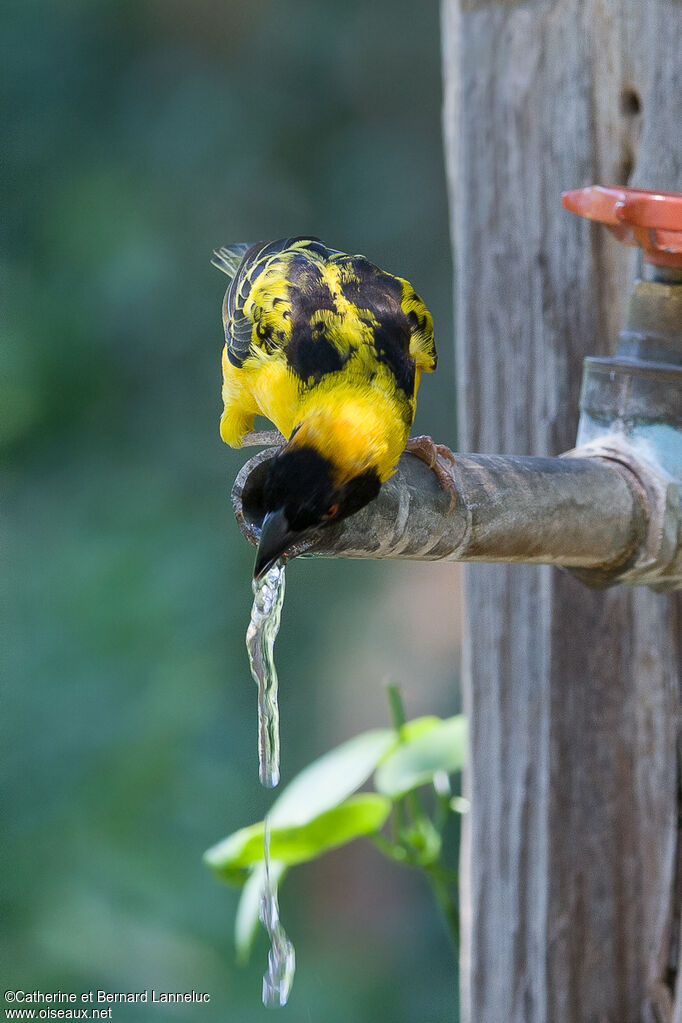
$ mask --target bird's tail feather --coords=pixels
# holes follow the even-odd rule
[[[212,265],[225,273],[229,277],[233,279],[237,272],[244,255],[250,247],[248,243],[238,243],[231,245],[222,247],[214,251],[211,261]]]

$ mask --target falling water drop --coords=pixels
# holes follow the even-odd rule
[[[259,777],[264,786],[272,788],[278,785],[280,774],[278,682],[274,659],[274,644],[279,628],[285,589],[285,569],[283,561],[279,561],[259,580],[254,580],[253,587],[254,598],[246,642],[252,675],[258,687],[258,731]],[[261,899],[260,918],[267,932],[271,945],[268,957],[268,969],[263,978],[263,1003],[268,1007],[283,1006],[287,1003],[293,982],[295,970],[295,951],[279,919],[277,884],[270,873],[270,825],[266,816],[263,848],[264,882]]]
[[[260,918],[268,934],[271,946],[268,956],[268,969],[263,978],[262,999],[264,1005],[270,1007],[283,1006],[287,1003],[293,982],[295,971],[295,950],[279,919],[277,884],[271,881],[270,870],[270,837],[269,822],[266,817],[264,839],[264,867],[265,875],[260,910]]]
[[[271,788],[279,783],[279,733],[278,682],[274,659],[274,644],[279,628],[285,588],[285,572],[284,561],[279,561],[259,580],[254,580],[253,587],[254,598],[250,623],[245,637],[252,675],[258,687],[258,731],[259,775],[262,785]]]

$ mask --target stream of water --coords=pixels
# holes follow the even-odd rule
[[[274,644],[279,628],[285,589],[285,564],[280,560],[259,580],[254,580],[253,587],[254,598],[249,626],[245,637],[252,675],[258,687],[258,735],[259,775],[261,783],[268,788],[275,787],[279,783],[280,770],[278,690],[278,680],[274,660]]]
[[[264,857],[265,879],[260,908],[260,918],[267,932],[271,946],[268,955],[268,970],[263,976],[262,999],[264,1005],[270,1007],[284,1006],[287,1002],[293,983],[295,971],[295,950],[280,921],[279,914],[277,884],[272,882],[270,874],[270,836],[269,821],[265,818]]]
[[[246,640],[251,672],[258,688],[258,744],[260,781],[265,787],[272,788],[279,783],[280,771],[278,682],[274,659],[274,644],[279,628],[285,589],[285,562],[279,561],[259,580],[253,583],[254,600]],[[270,822],[266,816],[263,848],[264,884],[259,915],[269,937],[271,946],[268,957],[268,969],[263,978],[263,1003],[267,1006],[282,1006],[286,1004],[293,983],[295,968],[295,951],[279,919],[277,884],[271,879],[270,864]]]

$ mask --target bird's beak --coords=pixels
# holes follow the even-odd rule
[[[272,512],[268,512],[263,521],[254,570],[254,579],[259,580],[298,538],[299,534],[289,528],[289,524],[283,509]]]

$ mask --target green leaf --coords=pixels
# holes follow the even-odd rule
[[[248,867],[241,866],[231,867],[227,865],[220,873],[220,879],[231,886],[237,888],[242,889],[249,880],[250,873]],[[204,862],[208,863],[207,857],[208,852],[203,855]]]
[[[252,947],[259,922],[260,904],[265,881],[265,872],[264,865],[261,861],[253,867],[241,895],[237,910],[235,922],[235,943],[238,962],[242,964],[247,963]],[[281,883],[286,873],[286,865],[278,861],[271,861],[269,869],[271,884],[275,885]]]
[[[341,803],[365,782],[386,752],[397,743],[396,731],[389,729],[375,729],[361,734],[322,756],[300,772],[282,792],[272,806],[269,816],[272,826],[298,826],[308,823],[325,811]]]
[[[392,808],[392,800],[372,792],[351,797],[340,805],[321,814],[304,825],[291,827],[270,826],[270,851],[272,859],[290,865],[311,860],[328,850],[345,844],[362,835],[377,831],[382,827]],[[249,867],[263,858],[264,823],[260,822],[236,832],[207,851],[204,856],[205,863],[220,877],[230,880],[239,868]]]
[[[427,715],[406,722],[400,729],[400,738],[402,742],[407,742],[411,741],[420,735],[430,731],[436,726],[442,723],[442,719],[433,715]]]
[[[462,770],[466,757],[466,718],[462,715],[457,715],[441,722],[437,725],[419,732],[408,741],[403,742],[384,758],[375,773],[375,787],[383,794],[395,798],[432,781],[434,774],[441,770],[450,773]]]

